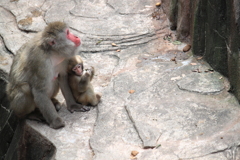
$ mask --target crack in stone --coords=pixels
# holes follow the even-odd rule
[[[96,37],[94,36],[90,37],[86,37],[90,40],[88,42],[92,43],[91,42],[95,43],[96,40],[101,40],[101,43],[97,44],[100,46],[101,45],[108,45],[112,43],[110,42],[114,42],[118,44],[118,45],[127,43],[137,41],[143,40],[145,38],[150,38],[154,37],[155,39],[156,35],[153,33],[144,33],[146,34],[141,34],[133,36],[127,37],[120,35],[117,36],[120,38],[116,38],[108,37],[107,38],[101,37]]]
[[[69,10],[69,14],[75,17],[78,17],[91,19],[95,19],[99,20],[99,17],[90,17],[86,16],[78,15],[75,14],[70,11]]]
[[[230,149],[228,146],[227,148],[220,150],[214,151],[206,155],[216,154],[219,153],[224,152],[229,149]]]
[[[11,51],[7,46],[5,42],[4,38],[1,34],[0,37],[1,38],[4,45],[4,47],[6,50],[8,52],[13,55],[15,54],[12,52]]]
[[[17,19],[14,13],[10,10],[2,6],[0,6],[2,8],[12,15],[16,26],[18,29],[19,30],[25,33],[38,33],[36,31],[30,30],[26,30],[22,29],[18,26]]]
[[[226,89],[224,88],[218,91],[208,92],[204,93],[206,92],[197,91],[193,91],[188,89],[182,88],[178,83],[177,85],[180,90],[194,93],[205,95],[216,95],[220,93]]]
[[[93,134],[94,136],[95,129],[95,125],[96,127],[98,122],[97,121],[99,117],[99,108],[98,107],[100,106],[96,106],[97,114],[96,119],[93,126],[93,130],[92,134],[89,139],[89,148],[91,149],[93,156],[92,154],[92,158],[95,154],[95,152],[93,148],[92,149],[91,141],[90,141]]]
[[[229,151],[232,151],[231,154],[232,157],[230,157],[234,160],[238,160],[239,159],[236,159],[240,157],[236,157],[238,152],[237,151],[237,150],[240,146],[239,144],[235,144],[229,148],[232,149]],[[228,155],[223,154],[227,157],[228,159]],[[227,151],[227,150],[226,149],[226,151]]]
[[[91,145],[90,138],[88,142],[89,142],[88,145],[89,143],[89,147],[92,153],[92,160],[93,158],[95,154],[95,153]]]
[[[130,111],[128,110],[126,105],[124,105],[124,107],[129,118],[138,136],[141,141],[142,145],[141,143],[142,147],[143,148],[144,148],[143,143],[144,142],[140,135],[140,134],[136,126],[135,122],[132,117]]]
[[[138,91],[138,92],[137,96],[144,92],[157,85],[159,81],[162,81],[160,80],[164,79],[164,77],[168,74],[170,73],[168,71],[164,71],[166,72],[161,75],[161,77],[163,77],[158,79],[149,86],[143,90],[142,91]],[[129,97],[130,97],[134,95],[130,95]]]
[[[150,42],[157,39],[158,37],[154,35],[150,36],[146,37],[148,38],[139,38],[135,40],[131,40],[125,41],[126,42],[120,40],[119,42],[115,40],[114,42],[116,42],[119,46],[114,48],[110,45],[110,41],[108,46],[108,44],[100,44],[96,45],[99,47],[93,49],[91,48],[92,49],[86,48],[88,49],[81,48],[80,51],[84,53],[92,53],[101,52],[116,51],[118,49],[126,49],[130,47],[136,46],[149,43]],[[129,43],[130,42],[135,42],[137,43],[133,43],[127,44],[128,43]],[[100,48],[104,46],[107,48]],[[90,43],[94,41],[89,41]],[[93,45],[89,44],[87,44],[91,46]],[[126,44],[127,45],[122,45],[124,44],[126,43]],[[106,41],[105,43],[107,43]]]
[[[70,29],[82,34],[86,35],[88,34],[81,31],[69,26]]]
[[[115,55],[113,55],[109,54],[108,56],[113,58],[117,60],[117,65],[116,63],[115,67],[118,66],[119,66],[120,58],[119,56]]]
[[[47,11],[42,9],[44,4],[45,4],[47,0],[44,0],[44,1],[40,7],[40,8],[42,12],[42,18],[45,23],[46,25],[47,23],[45,19],[46,13]]]
[[[47,0],[44,0],[44,1],[40,7],[42,11],[43,4],[44,5],[45,4]]]
[[[129,13],[117,12],[121,15],[125,15],[130,16],[137,14],[139,14],[139,15],[144,13]]]
[[[9,113],[11,112],[11,111],[2,105],[1,106],[2,108]],[[6,98],[5,96],[4,98]]]
[[[223,153],[224,155],[227,159],[235,160],[239,160],[235,158],[239,158],[234,156],[236,156],[236,152],[235,154],[233,153],[230,155],[232,157],[229,157],[229,155],[224,154],[224,152],[228,151],[229,150],[233,152],[235,151],[232,150],[236,150],[239,146],[240,148],[240,145],[236,145],[234,144],[233,146],[227,147],[223,149],[214,151],[204,155],[193,157],[184,158],[180,158],[180,156],[178,156],[178,155],[174,153],[178,158],[183,160],[186,159],[190,159],[201,158],[206,157],[210,155],[221,153]]]
[[[13,130],[11,126],[8,121],[9,121],[10,118],[13,112],[7,109],[3,106],[1,104],[1,107],[7,111],[9,113],[10,113],[3,126],[2,125],[2,129],[3,127],[4,129],[7,124],[10,128],[10,130],[11,128],[13,132]],[[1,133],[1,129],[0,127],[0,131]]]
[[[109,4],[108,0],[106,2],[107,7],[108,6],[112,9],[116,11],[116,9],[110,4]]]

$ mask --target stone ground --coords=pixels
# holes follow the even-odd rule
[[[58,20],[67,22],[74,33],[82,39],[82,44],[79,53],[83,58],[86,66],[94,66],[97,70],[93,82],[96,91],[103,94],[101,103],[96,107],[85,113],[79,112],[69,113],[63,105],[59,113],[66,122],[66,128],[55,130],[42,123],[28,120],[28,124],[48,139],[57,147],[56,160],[125,160],[129,159],[148,160],[182,160],[186,159],[197,160],[240,160],[240,110],[238,102],[233,95],[228,92],[229,84],[226,78],[214,71],[199,57],[193,57],[190,52],[181,52],[186,44],[176,41],[175,33],[169,30],[169,23],[162,10],[155,7],[156,0],[139,0],[135,1],[123,0],[59,0],[55,1],[47,0],[1,0],[0,5],[0,66],[8,72],[12,57],[9,53],[15,54],[20,46],[45,27],[47,23]],[[132,151],[140,152],[134,157],[130,155]],[[64,102],[60,93],[58,99]],[[113,42],[117,46],[112,46]]]

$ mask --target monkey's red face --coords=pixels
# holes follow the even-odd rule
[[[83,65],[80,63],[78,64],[72,69],[75,73],[76,75],[81,76],[83,72]]]
[[[67,39],[72,40],[70,41],[74,42],[75,46],[78,47],[81,43],[80,38],[79,38],[70,32],[69,29],[66,29],[66,35]]]

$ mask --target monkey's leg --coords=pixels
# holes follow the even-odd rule
[[[70,112],[77,111],[83,112],[88,111],[91,109],[87,107],[80,104],[76,103],[75,99],[74,99],[68,83],[67,75],[60,75],[59,78],[60,87],[64,97],[66,101],[67,107],[67,108]]]
[[[59,116],[52,102],[49,97],[45,93],[40,91],[33,88],[32,90],[33,92],[35,104],[36,104],[43,116],[46,120],[50,126],[51,127],[55,129],[57,129],[65,126],[64,122],[63,121]]]
[[[34,111],[27,115],[27,119],[33,120],[41,122],[46,122],[46,121],[38,108],[37,107]]]
[[[87,90],[86,92],[79,94],[77,98],[76,99],[77,103],[79,103],[85,106],[88,105],[89,105],[91,99],[88,99],[92,97],[88,95]]]
[[[100,101],[101,97],[101,94],[94,94],[93,98],[92,96],[92,101],[90,102],[92,106],[96,106]]]
[[[81,102],[82,101],[86,103],[92,105],[90,106],[95,106],[100,102],[101,94],[97,94],[95,93],[92,85],[90,83],[89,86],[87,90],[81,98]]]
[[[98,100],[99,102],[102,96],[102,94],[100,93],[96,93],[96,96]]]
[[[10,107],[19,118],[21,118],[25,117],[25,116],[33,111],[34,111],[35,107],[34,101],[33,100],[33,96],[31,92],[30,87],[28,83],[21,83],[23,84],[19,84],[14,88],[15,89],[11,91],[10,96]]]
[[[59,86],[58,81],[54,81],[53,86],[54,86],[53,91],[53,93],[51,97],[51,100],[55,107],[56,111],[59,111],[61,108],[61,103],[55,98],[57,95],[59,91]]]

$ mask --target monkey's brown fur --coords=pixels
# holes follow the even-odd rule
[[[95,106],[100,102],[101,94],[97,93],[94,92],[94,89],[91,83],[91,81],[94,75],[95,71],[93,67],[90,68],[92,69],[88,69],[84,70],[82,75],[81,76],[74,74],[76,73],[72,70],[77,64],[81,64],[83,70],[83,62],[80,56],[79,55],[75,55],[77,56],[73,57],[69,60],[68,69],[68,82],[74,97],[77,102],[82,104],[85,105],[90,105]]]
[[[58,114],[54,106],[58,106],[59,102],[54,98],[58,92],[60,87],[66,100],[67,106],[70,111],[84,111],[89,110],[80,105],[75,102],[67,82],[67,75],[66,70],[69,58],[75,55],[75,51],[80,44],[80,40],[77,36],[73,39],[68,37],[73,35],[70,33],[66,24],[62,22],[52,22],[43,31],[39,33],[30,41],[21,47],[14,58],[9,77],[9,82],[6,89],[8,97],[10,101],[10,107],[18,117],[23,118],[25,117],[36,109],[39,109],[44,118],[52,128],[59,128],[65,125],[63,121]]]

